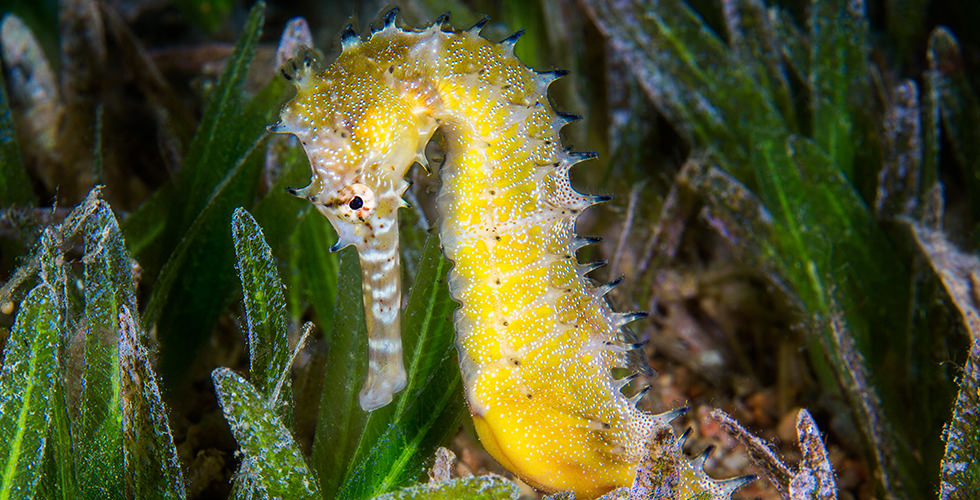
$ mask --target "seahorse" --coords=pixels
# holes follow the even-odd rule
[[[398,328],[399,291],[396,213],[407,185],[402,177],[415,161],[424,162],[423,149],[437,129],[442,131],[447,151],[436,202],[440,218],[439,234],[445,254],[454,264],[449,276],[450,294],[460,305],[454,315],[457,350],[468,406],[481,442],[493,457],[532,486],[548,492],[573,491],[580,498],[594,498],[617,487],[630,486],[656,432],[662,435],[679,411],[655,415],[635,407],[642,393],[629,398],[620,391],[637,375],[615,378],[612,368],[628,366],[629,341],[623,327],[645,314],[613,312],[604,296],[613,285],[596,285],[585,275],[596,266],[577,262],[576,250],[597,240],[576,236],[575,221],[585,209],[608,198],[582,194],[572,188],[567,171],[574,165],[596,155],[564,149],[558,131],[575,117],[555,111],[547,96],[549,84],[563,75],[563,71],[536,72],[523,65],[512,52],[521,32],[496,44],[479,35],[485,20],[462,32],[443,28],[445,17],[422,31],[397,27],[394,9],[386,16],[383,27],[364,40],[348,26],[341,36],[342,52],[331,65],[319,71],[308,52],[286,66],[283,73],[296,84],[297,95],[284,106],[274,131],[295,134],[303,144],[313,171],[310,185],[295,192],[313,202],[332,222],[339,236],[335,249],[351,244],[359,249],[370,340],[369,375],[360,401],[366,409],[382,405],[404,384]],[[701,462],[683,461],[660,475],[682,484],[662,485],[672,498],[726,498],[745,481],[713,481],[701,470]]]

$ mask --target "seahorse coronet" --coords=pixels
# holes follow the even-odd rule
[[[523,65],[513,53],[521,31],[497,43],[481,36],[484,20],[461,32],[443,28],[449,17],[420,30],[401,29],[390,11],[381,28],[362,39],[349,25],[341,36],[342,51],[334,62],[321,70],[308,49],[284,66],[282,74],[296,85],[297,95],[284,106],[274,132],[296,134],[308,156],[312,172],[310,185],[294,193],[311,201],[328,218],[338,233],[337,249],[354,244],[360,257],[369,343],[368,378],[361,393],[361,406],[368,410],[384,406],[405,383],[400,340],[400,296],[397,209],[404,206],[405,175],[438,128],[442,131],[446,152],[436,204],[440,216],[439,233],[444,253],[453,264],[448,281],[451,296],[460,304],[454,315],[457,347],[468,407],[481,442],[496,460],[530,484],[544,491],[574,491],[578,498],[593,498],[633,482],[655,436],[659,436],[678,412],[654,415],[635,406],[649,387],[628,398],[621,391],[636,375],[615,378],[613,369],[630,367],[630,352],[639,347],[625,326],[644,314],[613,311],[604,295],[616,284],[595,285],[586,275],[596,266],[577,262],[576,250],[599,240],[575,235],[575,220],[589,207],[610,197],[582,194],[572,187],[568,173],[571,166],[596,157],[595,153],[570,151],[561,144],[560,129],[580,117],[556,111],[548,100],[548,86],[567,71],[537,72]],[[697,461],[677,460],[672,475],[690,482],[686,491],[707,492],[723,483],[709,479]]]

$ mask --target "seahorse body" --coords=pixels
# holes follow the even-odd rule
[[[613,488],[630,485],[654,430],[665,427],[673,414],[653,415],[642,411],[619,391],[632,377],[614,379],[611,369],[628,365],[622,327],[641,315],[612,312],[603,296],[609,287],[595,287],[585,275],[592,267],[578,264],[575,250],[593,241],[575,236],[575,219],[587,207],[605,198],[580,194],[569,185],[568,169],[593,154],[568,152],[560,145],[559,130],[570,118],[555,111],[548,101],[547,87],[561,72],[537,73],[523,66],[513,53],[516,36],[496,44],[479,36],[480,24],[465,32],[444,31],[438,23],[422,31],[401,30],[390,13],[383,28],[364,41],[348,30],[342,37],[343,51],[332,65],[321,72],[309,71],[300,60],[292,74],[298,88],[297,96],[285,106],[275,131],[294,133],[302,140],[314,171],[311,185],[301,191],[329,217],[341,238],[337,245],[357,244],[365,270],[365,308],[396,314],[398,291],[395,212],[405,187],[402,177],[438,127],[444,134],[447,152],[437,204],[441,218],[440,235],[446,256],[455,263],[449,278],[450,293],[462,306],[455,312],[456,342],[469,408],[482,443],[499,462],[534,486],[547,491],[574,491],[578,498],[594,498]],[[673,474],[687,482],[682,489],[727,499],[731,489],[713,481],[686,461]],[[373,357],[370,376],[383,379],[395,356]],[[374,199],[372,208],[351,211],[356,194]],[[378,261],[393,263],[394,273],[370,266]],[[388,349],[397,342],[390,336],[384,342]]]

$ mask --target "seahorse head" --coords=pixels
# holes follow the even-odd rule
[[[339,238],[331,251],[353,245],[357,248],[361,262],[369,354],[368,376],[360,395],[361,407],[368,411],[383,406],[405,385],[405,374],[402,363],[399,320],[400,298],[397,209],[405,205],[401,196],[409,185],[403,178],[435,128],[434,123],[423,123],[412,111],[412,106],[390,84],[385,73],[388,66],[382,58],[366,57],[359,37],[350,32],[342,38],[344,51],[332,65],[319,71],[314,51],[307,49],[284,65],[281,73],[295,84],[297,93],[282,109],[279,121],[269,129],[274,132],[293,134],[300,140],[309,159],[312,175],[310,185],[290,192],[309,201],[330,221]],[[389,34],[396,36],[396,27]]]
[[[397,209],[404,205],[401,197],[408,184],[402,179],[415,158],[419,142],[403,131],[413,125],[414,118],[396,97],[385,84],[381,75],[373,75],[356,66],[362,65],[355,54],[345,53],[334,64],[322,71],[316,71],[317,60],[310,49],[286,63],[282,73],[296,85],[297,95],[282,108],[280,121],[271,129],[276,132],[295,134],[301,142],[309,158],[312,173],[311,184],[293,193],[312,202],[331,222],[339,237],[333,251],[353,244],[359,249],[367,248],[379,229],[383,232],[395,218]]]

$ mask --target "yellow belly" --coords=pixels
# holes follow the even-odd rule
[[[560,416],[544,414],[533,415],[523,411],[521,426],[515,426],[511,419],[502,417],[500,411],[491,410],[482,416],[473,415],[474,426],[481,442],[490,455],[507,469],[516,473],[526,482],[537,489],[549,492],[573,491],[578,499],[594,499],[616,488],[630,485],[635,471],[635,463],[611,463],[608,456],[604,457],[594,449],[574,449],[574,458],[569,459],[554,453],[538,453],[542,447],[564,453],[577,443],[587,443],[591,441],[589,436],[559,423],[563,420]],[[529,421],[534,423],[535,435],[542,434],[557,436],[555,442],[546,443],[531,439],[525,424]]]

